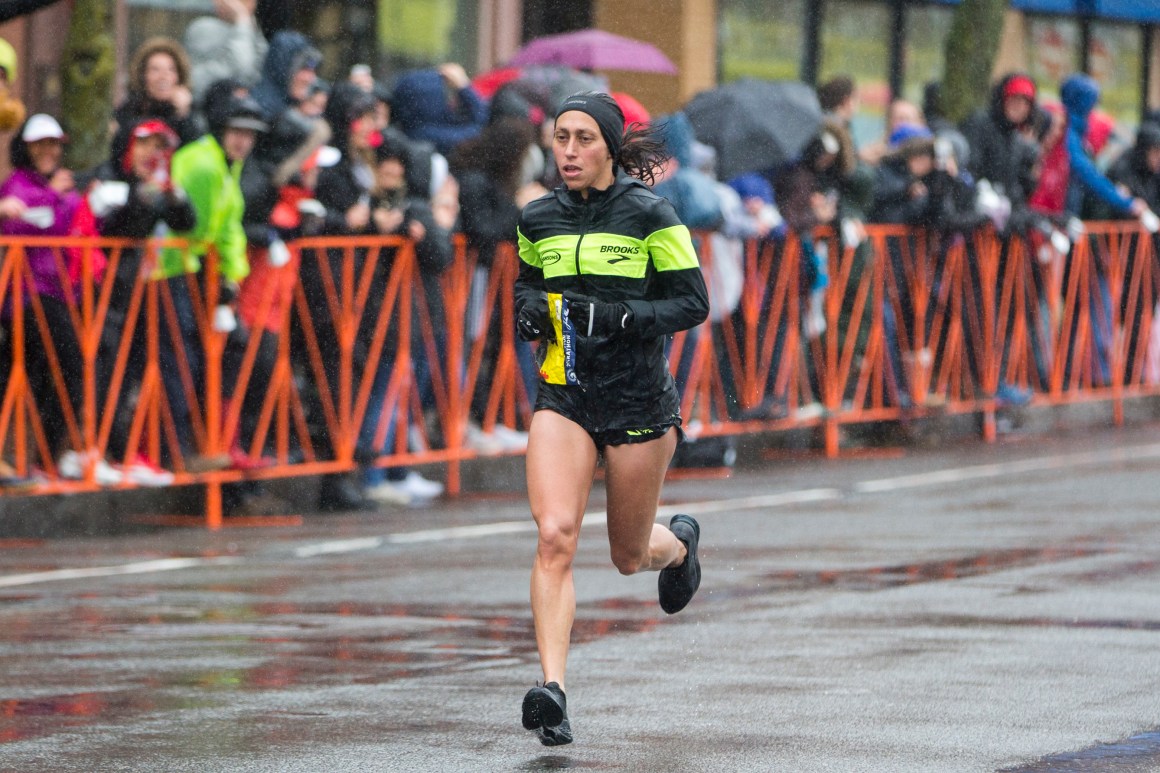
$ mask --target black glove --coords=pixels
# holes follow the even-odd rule
[[[541,293],[536,300],[525,303],[518,313],[517,318],[517,334],[521,340],[532,342],[549,336],[552,327],[546,294]]]
[[[619,302],[605,303],[590,297],[570,292],[563,294],[569,305],[569,316],[578,335],[606,336],[617,335],[629,329],[633,321],[633,314],[627,304]]]
[[[224,275],[219,275],[219,284],[218,305],[232,305],[237,300],[239,292],[239,287],[238,283],[225,277]]]

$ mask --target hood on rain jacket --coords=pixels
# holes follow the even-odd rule
[[[392,118],[409,138],[431,142],[439,153],[448,155],[462,142],[478,135],[487,123],[488,113],[487,104],[471,85],[449,96],[442,75],[435,69],[409,71],[401,77],[394,88],[391,99]]]
[[[190,246],[183,248],[164,248],[159,256],[157,276],[170,277],[199,272],[202,266],[201,261],[212,245],[219,255],[219,269],[222,275],[232,281],[239,281],[250,272],[246,251],[247,244],[243,224],[244,202],[239,182],[243,165],[241,161],[228,163],[223,149],[212,135],[205,135],[201,139],[178,150],[172,158],[172,178],[174,183],[186,192],[196,213],[196,225],[191,231],[174,233],[176,237],[187,239]]]
[[[976,180],[987,180],[1009,198],[1015,211],[1026,209],[1027,201],[1034,189],[1032,170],[1036,156],[1020,133],[1023,127],[1012,123],[1006,118],[1004,106],[1005,100],[1004,93],[1011,79],[1028,77],[1020,73],[1011,73],[1000,80],[992,89],[989,108],[974,113],[963,122],[961,129],[969,145],[967,169]],[[1037,102],[1032,100],[1028,121],[1032,121],[1037,114]]]
[[[1112,180],[1125,186],[1135,195],[1145,200],[1153,211],[1160,210],[1160,176],[1147,167],[1147,156],[1150,149],[1160,147],[1160,125],[1146,121],[1138,128],[1135,146],[1118,160],[1109,171],[1109,176]]]
[[[308,59],[321,60],[321,55],[303,34],[290,30],[282,30],[274,35],[269,45],[262,71],[262,78],[252,90],[251,95],[260,104],[268,119],[273,119],[279,115],[287,108],[292,106],[289,89],[292,78]]]
[[[1133,199],[1120,193],[1111,181],[1099,171],[1089,154],[1084,138],[1087,130],[1088,118],[1098,102],[1100,93],[1098,83],[1088,75],[1076,74],[1067,78],[1061,86],[1061,101],[1066,111],[1068,124],[1064,140],[1070,168],[1070,173],[1066,209],[1069,214],[1082,217],[1085,213],[1085,196],[1090,195],[1118,210],[1128,211]]]

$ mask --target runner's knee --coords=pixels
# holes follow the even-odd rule
[[[647,560],[647,550],[638,550],[615,547],[613,547],[611,551],[612,562],[620,573],[627,576],[640,572],[645,565]]]
[[[573,523],[560,519],[544,518],[539,521],[538,536],[538,552],[541,559],[555,562],[564,561],[570,562],[575,552],[577,544],[578,531]]]

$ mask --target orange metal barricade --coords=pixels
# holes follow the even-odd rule
[[[258,323],[245,335],[216,330],[211,320],[219,298],[216,260],[210,255],[200,275],[165,281],[152,278],[159,249],[180,243],[102,239],[9,239],[0,241],[0,302],[4,324],[0,454],[34,486],[10,490],[21,495],[97,490],[99,459],[125,467],[139,454],[174,472],[174,484],[206,486],[205,522],[212,529],[222,525],[222,486],[250,479],[349,472],[361,467],[432,463],[445,465],[449,493],[461,491],[460,465],[480,454],[469,443],[469,427],[527,429],[535,386],[530,346],[516,339],[511,288],[519,266],[514,244],[501,245],[488,267],[457,237],[454,264],[438,277],[424,275],[406,238],[313,238],[292,243],[290,264],[266,270],[247,301]],[[706,436],[820,427],[828,456],[841,453],[841,426],[947,412],[980,412],[986,438],[995,436],[995,417],[1005,388],[1030,389],[1036,404],[1107,400],[1119,424],[1125,399],[1160,394],[1160,344],[1154,333],[1160,288],[1154,237],[1132,223],[1091,223],[1067,256],[1018,238],[1004,242],[989,230],[954,239],[894,226],[869,226],[865,245],[841,247],[833,233],[821,229],[815,238],[830,262],[823,333],[810,338],[803,323],[800,246],[796,240],[746,243],[735,272],[742,278],[739,301],[708,324],[674,335],[668,351],[687,422]],[[26,251],[51,249],[64,301],[37,296]],[[84,452],[85,465],[79,480],[63,478],[55,455],[66,448]],[[708,233],[696,235],[707,282],[714,283],[714,261],[737,257],[714,254]],[[206,469],[232,449],[242,449],[246,465]]]

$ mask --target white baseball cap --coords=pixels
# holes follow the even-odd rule
[[[30,143],[45,139],[56,139],[62,141],[67,141],[67,137],[57,120],[49,115],[41,113],[30,116],[21,135],[22,141]]]

